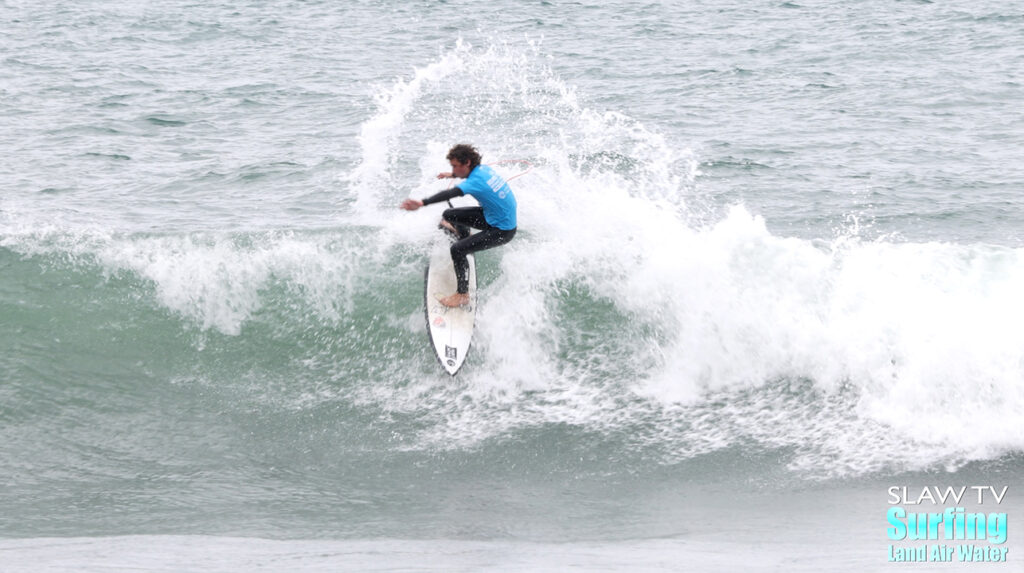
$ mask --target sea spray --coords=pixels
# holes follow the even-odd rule
[[[379,111],[365,122],[362,156],[338,192],[361,205],[350,212],[339,206],[339,229],[280,228],[156,233],[101,231],[63,221],[42,226],[9,203],[0,246],[40,269],[69,277],[100,276],[115,286],[97,305],[118,305],[126,288],[153,312],[169,314],[183,332],[199,331],[192,367],[173,375],[189,384],[245,396],[271,408],[344,404],[364,415],[392,420],[397,447],[413,450],[463,450],[528,439],[531,433],[562,427],[667,464],[743,447],[775,452],[790,471],[811,476],[859,475],[889,469],[949,467],[1019,449],[1022,419],[1020,301],[1024,270],[1020,250],[1003,247],[824,236],[809,240],[773,234],[765,220],[743,204],[706,212],[692,151],[619,112],[598,111],[579,96],[530,50],[458,44],[453,53],[380,90]],[[436,233],[437,209],[407,214],[394,208],[403,196],[432,193],[447,144],[464,139],[480,145],[486,160],[527,159],[536,167],[514,183],[521,207],[520,236],[506,247],[480,255],[481,305],[474,353],[456,382],[439,375],[428,351],[419,308],[426,248]],[[210,356],[239,356],[271,345],[288,373],[233,370]],[[466,109],[482,110],[468,124],[454,121]]]

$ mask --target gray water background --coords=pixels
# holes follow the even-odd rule
[[[885,487],[896,482],[1021,484],[1020,367],[1012,290],[1020,281],[1024,12],[998,2],[716,2],[494,3],[362,2],[127,3],[4,3],[0,43],[0,312],[3,322],[0,532],[15,565],[30,570],[33,539],[71,538],[123,559],[151,538],[113,550],[104,536],[151,535],[171,549],[138,566],[173,562],[178,535],[201,536],[199,554],[253,555],[220,539],[321,540],[298,549],[311,569],[382,561],[315,561],[316,549],[361,554],[366,548],[329,543],[360,539],[394,553],[403,540],[446,540],[417,550],[455,568],[517,568],[507,544],[563,543],[586,564],[623,569],[646,543],[652,571],[700,556],[712,571],[761,558],[765,567],[884,568]],[[493,300],[468,376],[455,382],[436,373],[418,320],[423,234],[402,234],[395,203],[425,192],[449,142],[472,139],[494,159],[527,159],[535,166],[516,186],[528,222],[519,245],[482,259],[481,281]],[[741,321],[794,289],[772,272],[779,260],[817,261],[808,248],[884,291],[914,293],[918,283],[892,271],[922,261],[924,282],[943,296],[873,332],[892,345],[875,357],[870,335],[842,332],[816,352],[772,312],[761,323]],[[569,247],[571,273],[544,276],[573,234],[551,223],[548,207],[569,223],[614,228],[618,217],[576,209],[592,204],[661,209],[625,224],[657,289],[648,305],[616,299],[624,261]],[[736,287],[742,304],[696,304],[660,262],[702,246],[734,263],[746,247],[721,247],[717,238],[753,246]],[[878,299],[870,289],[828,332],[904,306],[915,306],[913,293]],[[841,547],[846,561],[804,554],[785,541],[796,537]],[[837,271],[795,307],[820,316],[814,302],[848,279]],[[929,312],[943,325],[993,337],[928,338]],[[965,417],[992,422],[972,436],[950,405],[966,397]],[[665,225],[656,213],[685,244],[642,238],[647,229]],[[841,253],[850,245],[881,268],[853,266]],[[559,556],[540,549],[530,568],[562,567]],[[602,336],[625,323],[630,342],[622,346]],[[686,323],[712,316],[688,347]],[[196,570],[241,570],[255,565],[203,563]],[[717,336],[722,358],[697,356]],[[777,529],[781,514],[792,516],[797,534]],[[890,423],[893,418],[919,424],[920,434]],[[484,563],[450,557],[482,550]],[[951,377],[929,379],[928,360]],[[909,408],[890,419],[878,404]],[[750,363],[751,376],[729,370]]]

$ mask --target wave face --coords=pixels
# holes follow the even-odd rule
[[[988,241],[917,240],[872,230],[871,215],[853,211],[837,226],[820,213],[807,214],[803,233],[783,233],[741,197],[717,195],[706,180],[758,168],[743,160],[711,160],[646,121],[597,105],[557,71],[562,65],[538,43],[459,42],[394,81],[369,86],[373,104],[343,112],[357,118],[342,160],[329,159],[328,135],[287,140],[294,150],[276,154],[255,141],[252,162],[233,146],[269,123],[281,97],[306,110],[332,97],[317,77],[295,92],[271,84],[193,86],[176,96],[187,102],[220,102],[243,124],[232,134],[201,113],[145,114],[137,121],[110,127],[113,100],[104,99],[88,127],[55,135],[104,152],[67,160],[102,163],[109,174],[47,188],[37,195],[11,193],[0,201],[0,342],[6,350],[0,358],[0,441],[13,492],[0,523],[20,534],[124,533],[124,522],[161,534],[180,517],[204,532],[277,534],[308,518],[320,535],[404,535],[459,496],[513,480],[538,504],[566,504],[663,475],[671,487],[724,482],[776,487],[1000,464],[1019,475],[1024,437],[1024,250]],[[510,245],[479,255],[480,307],[472,354],[457,379],[437,369],[422,321],[422,271],[440,210],[397,211],[401,198],[433,193],[450,143],[470,140],[510,178],[520,204],[520,232]],[[147,160],[178,152],[220,132],[173,181],[167,164]],[[568,503],[544,484],[581,482]],[[325,507],[351,526],[308,517],[314,507]],[[312,129],[324,118],[304,110],[295,116]],[[66,520],[14,519],[64,512]],[[406,526],[380,516],[413,513]],[[509,524],[492,524],[486,535],[503,536]],[[125,191],[134,173],[151,179]],[[454,518],[442,533],[462,535]],[[179,134],[151,140],[152,130]]]

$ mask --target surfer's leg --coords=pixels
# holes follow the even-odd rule
[[[451,254],[457,281],[457,294],[468,294],[468,253],[456,248],[460,242],[470,240],[467,238],[454,243],[451,248]]]
[[[470,228],[486,229],[491,227],[486,221],[481,207],[461,207],[447,209],[442,213],[442,218],[453,226],[459,239],[463,239],[469,236],[470,232]]]
[[[508,243],[516,235],[516,229],[504,230],[489,226],[481,232],[459,240],[452,245],[450,250],[455,269],[457,281],[457,293],[463,294],[468,293],[468,254],[499,246]]]

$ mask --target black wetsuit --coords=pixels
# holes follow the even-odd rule
[[[457,278],[457,293],[468,294],[468,254],[506,244],[515,236],[517,229],[503,230],[489,224],[486,220],[482,207],[471,207],[449,208],[441,216],[454,226],[457,232],[458,240],[452,245],[450,250]],[[424,205],[446,201],[464,195],[461,189],[455,187],[422,200]],[[470,228],[480,229],[479,233],[471,235]]]

